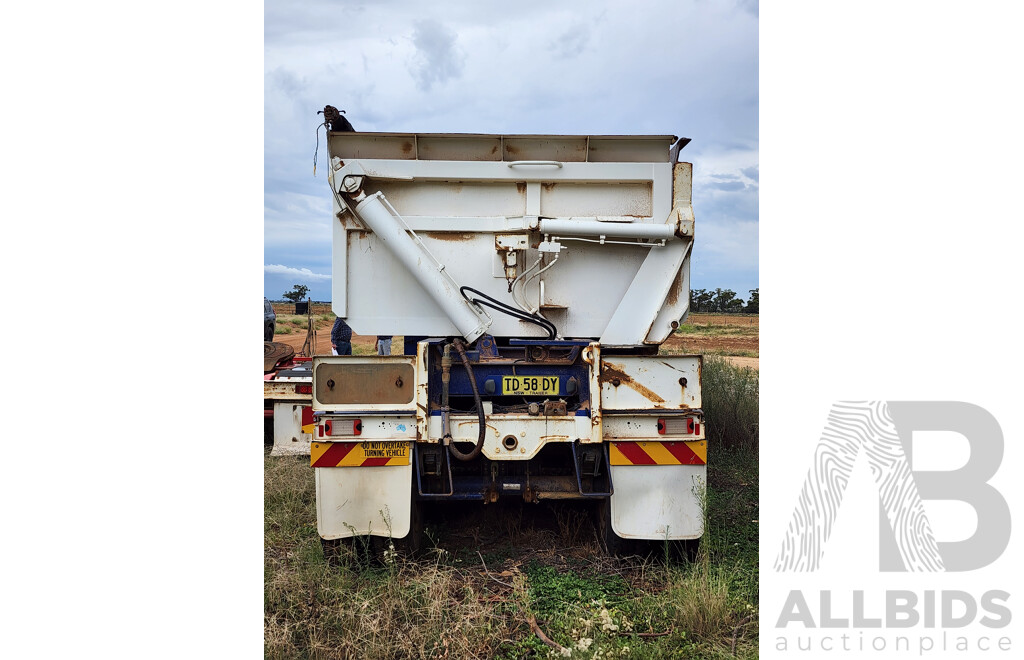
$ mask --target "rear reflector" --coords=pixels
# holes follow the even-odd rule
[[[703,440],[697,441],[664,441],[613,442],[609,443],[609,464],[615,466],[628,465],[704,465],[707,461],[707,442]]]
[[[685,417],[659,418],[657,424],[658,433],[662,435],[691,435],[700,433],[700,423],[693,418]]]
[[[296,393],[301,394],[312,394],[312,385],[308,384],[300,384],[295,387]]]
[[[360,419],[336,419],[332,420],[326,420],[322,427],[322,431],[321,435],[330,436],[356,436],[361,435],[362,426]]]

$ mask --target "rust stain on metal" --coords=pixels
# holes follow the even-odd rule
[[[411,152],[413,148],[413,144],[410,142],[404,142],[401,146],[401,150],[405,155]]]
[[[505,150],[511,155],[518,155],[521,151],[520,149],[510,144],[505,144]]]
[[[478,427],[478,421],[474,418],[473,420],[461,421],[457,421],[455,422],[461,431],[465,427]],[[491,424],[485,423],[486,432],[489,432],[497,438],[500,434],[497,427]],[[466,440],[474,442],[477,440],[475,436],[470,440]]]
[[[517,192],[521,194],[525,194],[527,187],[526,183],[524,182],[517,182],[516,184]]]
[[[567,413],[566,401],[559,401],[548,401],[544,403],[544,416],[565,416]]]
[[[682,291],[682,270],[680,269],[670,287],[666,300],[666,305],[673,306],[677,304],[680,295]]]
[[[555,182],[545,182],[543,183],[542,184],[542,188],[546,191],[550,192],[551,191],[556,187],[557,183]]]
[[[599,383],[603,384],[618,380],[620,384],[628,386],[652,402],[657,403],[665,403],[665,400],[659,395],[642,384],[637,382],[629,375],[624,370],[623,366],[606,361],[602,361],[602,368],[598,379]]]
[[[433,232],[424,232],[422,235],[431,239],[449,242],[465,242],[473,240],[475,235],[470,233]]]

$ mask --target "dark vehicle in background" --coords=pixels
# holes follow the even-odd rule
[[[265,312],[264,333],[265,341],[272,341],[274,337],[276,322],[276,315],[271,304],[265,296]]]

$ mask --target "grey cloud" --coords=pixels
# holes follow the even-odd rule
[[[742,169],[741,171],[743,175],[752,180],[758,183],[759,179],[759,170],[758,166],[753,166],[751,167]]]
[[[590,40],[590,30],[586,27],[582,25],[578,25],[567,31],[551,44],[551,48],[557,57],[564,59],[574,57],[583,52]]]
[[[441,83],[460,76],[464,67],[465,56],[456,47],[457,33],[433,19],[426,19],[415,24],[412,40],[417,50],[416,60],[410,72],[417,81],[418,87],[424,91],[429,91],[435,82]]]
[[[282,68],[277,68],[267,73],[267,80],[268,86],[285,94],[291,96],[300,93],[304,87],[303,81],[294,73]]]
[[[714,185],[703,184],[699,189],[695,185],[694,192],[694,208],[700,218],[720,220],[749,220],[756,221],[758,217],[758,189],[752,186],[748,186],[741,189],[723,191]]]
[[[743,190],[746,186],[743,182],[736,180],[732,180],[730,181],[720,181],[707,184],[707,187],[713,189],[722,191],[731,192]]]

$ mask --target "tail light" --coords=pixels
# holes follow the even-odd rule
[[[333,419],[324,421],[324,424],[319,426],[319,435],[331,437],[338,436],[356,436],[361,435],[362,427],[360,419]]]
[[[299,384],[295,386],[296,393],[301,394],[312,394],[312,384]]]
[[[688,417],[671,417],[669,418],[659,418],[657,424],[658,433],[661,435],[700,435],[700,422],[696,419]]]

